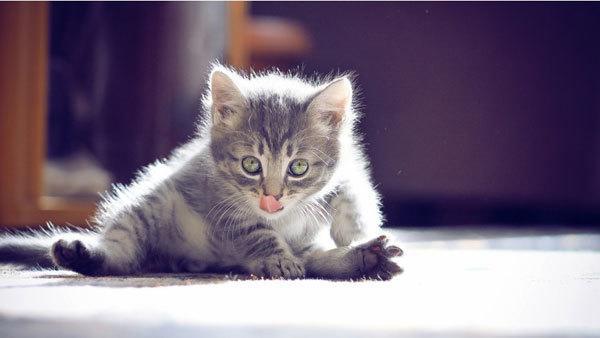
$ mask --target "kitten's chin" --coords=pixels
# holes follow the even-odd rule
[[[262,218],[266,220],[271,221],[279,219],[286,214],[287,214],[287,211],[285,207],[283,209],[273,212],[268,212],[261,209],[257,208],[257,214]]]
[[[256,207],[255,209],[258,216],[268,221],[274,221],[280,219],[289,213],[289,212],[293,207],[293,203],[287,203],[279,210],[271,212],[266,211],[260,208],[261,207]]]

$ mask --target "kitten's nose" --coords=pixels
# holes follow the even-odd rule
[[[261,209],[269,213],[274,213],[282,209],[283,209],[283,205],[277,200],[281,197],[281,193],[277,197],[270,195],[262,195],[260,199],[259,204],[260,209]]]

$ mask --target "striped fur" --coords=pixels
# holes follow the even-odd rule
[[[382,222],[378,195],[371,183],[367,160],[354,130],[357,113],[354,108],[351,83],[345,76],[329,81],[311,81],[276,72],[244,76],[220,65],[215,65],[210,78],[210,89],[204,98],[204,112],[197,136],[187,144],[176,150],[170,158],[143,169],[131,186],[116,186],[104,199],[94,220],[94,231],[80,232],[51,230],[44,233],[0,238],[0,262],[45,267],[56,265],[88,275],[127,275],[155,271],[224,271],[237,268],[259,276],[278,278],[322,277],[327,278],[391,277],[401,270],[390,259],[401,251],[382,240],[374,240],[361,245],[352,244],[378,233]],[[269,215],[257,207],[260,194],[279,195],[284,210]],[[309,162],[309,170],[301,177],[291,176],[287,169],[291,161],[299,157]],[[251,155],[260,160],[263,170],[252,176],[241,168],[241,159]]]

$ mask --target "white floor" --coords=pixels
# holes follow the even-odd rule
[[[398,233],[406,253],[399,261],[406,272],[390,282],[334,282],[314,280],[290,281],[255,281],[193,276],[167,276],[136,278],[86,278],[62,271],[39,271],[19,272],[5,268],[0,271],[0,337],[106,337],[110,336],[179,337],[192,335],[206,337],[311,337],[482,336],[600,336],[600,235],[579,234],[561,235],[512,235],[493,239],[486,235],[462,235],[422,236],[405,230]]]

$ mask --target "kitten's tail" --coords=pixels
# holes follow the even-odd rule
[[[83,232],[75,230],[65,229],[59,230],[53,226],[49,226],[44,229],[22,233],[11,233],[4,235],[0,235],[0,264],[11,264],[24,267],[35,268],[52,268],[56,267],[52,259],[51,252],[52,245],[60,238],[69,237],[73,235],[81,236],[82,235],[88,235],[93,232]]]

